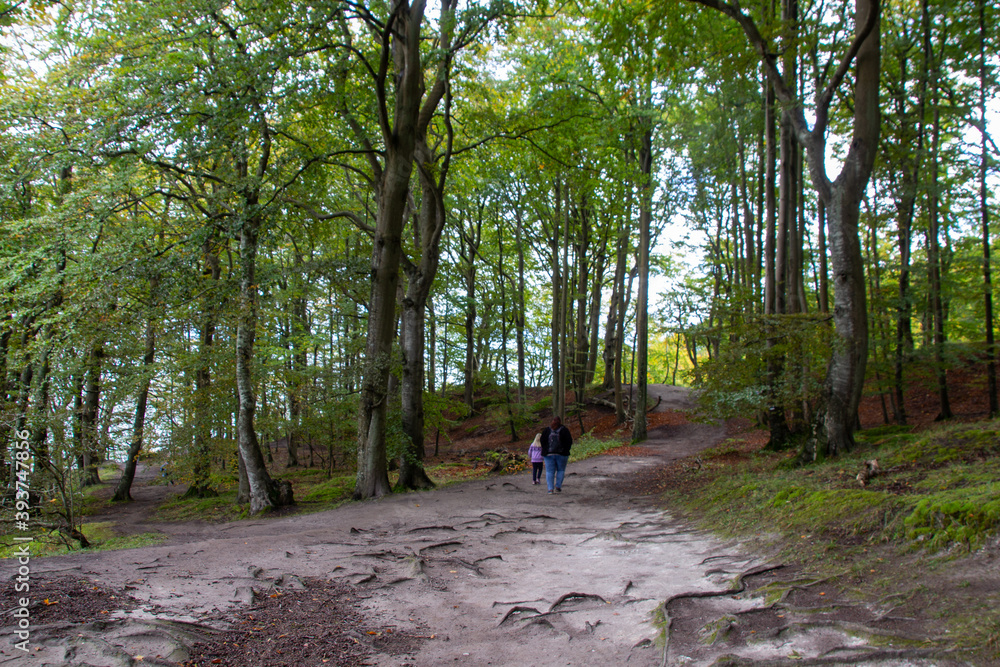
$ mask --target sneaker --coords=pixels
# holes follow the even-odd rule
[[[562,488],[559,487],[555,488],[556,493],[557,492],[560,492],[561,494],[561,489]]]
[[[550,490],[549,489],[548,494],[553,494],[553,492],[554,491]]]

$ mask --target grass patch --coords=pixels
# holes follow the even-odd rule
[[[101,464],[98,469],[98,473],[99,479],[103,482],[109,482],[120,478],[121,474],[117,463],[112,462]]]
[[[177,522],[199,520],[210,522],[223,522],[246,518],[247,507],[240,507],[235,504],[237,489],[220,492],[218,496],[207,498],[184,498],[180,496],[174,496],[158,508],[154,520],[159,521]]]
[[[309,487],[303,494],[300,500],[304,502],[317,503],[339,503],[350,499],[355,487],[356,474],[344,474],[326,479]]]
[[[92,552],[130,549],[158,545],[168,538],[161,533],[149,532],[122,536],[114,532],[114,521],[83,523],[81,530],[91,544],[86,550],[81,550],[75,541],[70,540],[70,545],[64,544],[57,532],[35,531],[32,535],[33,541],[29,543],[31,557],[54,556],[83,551]],[[15,544],[10,537],[4,537],[0,543],[0,559],[14,558],[24,543]]]
[[[313,484],[320,483],[327,480],[327,474],[324,469],[316,467],[310,468],[287,468],[281,471],[278,477],[292,482],[297,485],[298,483]]]
[[[574,441],[571,451],[569,462],[574,462],[602,454],[607,451],[621,446],[626,443],[621,440],[602,440],[593,436],[592,431],[582,435]]]
[[[870,543],[890,543],[909,548],[965,552],[982,545],[1000,531],[1000,462],[1000,422],[989,422],[976,426],[952,425],[917,434],[898,428],[876,429],[859,434],[859,447],[847,456],[800,468],[788,465],[789,454],[759,452],[733,464],[731,443],[724,443],[702,454],[703,466],[683,472],[681,489],[671,495],[671,501],[692,509],[707,508],[698,512],[713,529],[742,538],[743,533],[776,533],[791,538],[806,533],[818,538]],[[863,488],[856,479],[866,460],[878,458],[883,472]]]

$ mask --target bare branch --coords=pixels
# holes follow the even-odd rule
[[[286,197],[282,200],[301,209],[305,212],[312,218],[318,221],[323,221],[341,218],[345,218],[349,220],[360,230],[371,236],[375,235],[375,229],[365,223],[360,216],[353,212],[345,210],[328,213],[322,213],[316,209],[313,205],[291,197]]]

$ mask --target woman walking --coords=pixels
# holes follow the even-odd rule
[[[556,416],[551,421],[550,426],[544,429],[541,434],[542,453],[545,462],[546,480],[549,493],[560,492],[573,440],[568,428],[562,425],[560,417]]]

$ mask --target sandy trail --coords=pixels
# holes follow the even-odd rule
[[[317,514],[218,525],[188,524],[168,529],[172,539],[165,545],[134,550],[52,558],[34,563],[33,573],[78,573],[113,586],[125,586],[144,603],[139,610],[118,613],[129,620],[81,630],[69,649],[57,629],[38,631],[32,664],[111,664],[93,656],[115,654],[127,665],[129,655],[160,655],[175,660],[184,658],[184,644],[198,637],[200,620],[250,600],[254,589],[296,585],[297,577],[344,578],[360,587],[370,607],[397,631],[427,637],[410,656],[379,656],[378,665],[659,665],[663,659],[656,611],[665,599],[684,591],[719,590],[757,562],[734,546],[685,527],[644,500],[621,494],[621,480],[645,466],[661,465],[717,443],[725,434],[721,427],[689,423],[652,432],[645,446],[656,454],[645,457],[598,457],[570,465],[562,493],[548,495],[544,485],[532,485],[529,473],[472,482],[427,492],[393,496]],[[688,408],[686,391],[662,386],[659,410]],[[12,656],[9,646],[2,646],[0,662]]]

